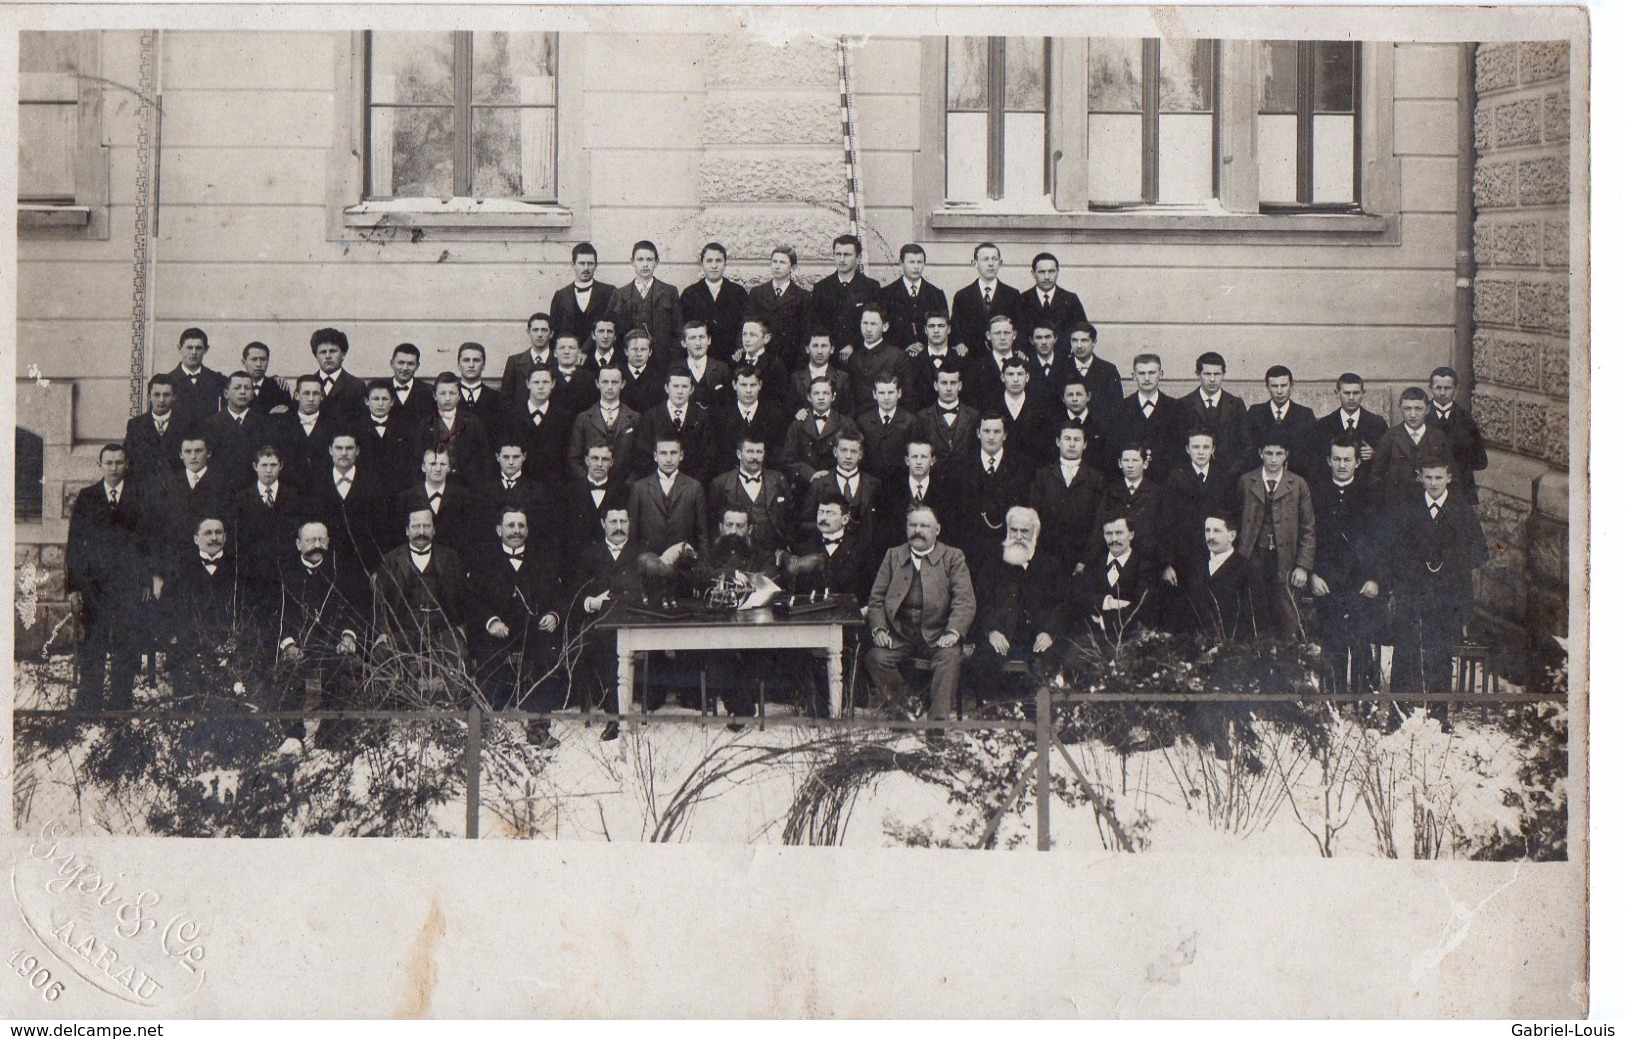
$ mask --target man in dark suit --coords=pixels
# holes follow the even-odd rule
[[[1204,541],[1207,551],[1205,561],[1191,572],[1182,588],[1186,628],[1216,639],[1245,639],[1252,634],[1252,602],[1247,574],[1247,559],[1234,548],[1239,529],[1233,516],[1221,513],[1204,519]]]
[[[204,358],[209,348],[208,337],[201,328],[188,328],[181,333],[178,348],[180,356],[179,364],[169,374],[174,392],[174,410],[184,428],[193,428],[219,409],[227,378],[220,372],[204,366]]]
[[[1161,488],[1148,474],[1148,448],[1142,444],[1129,443],[1123,446],[1116,456],[1118,475],[1104,481],[1097,513],[1091,527],[1092,532],[1100,530],[1108,519],[1118,515],[1127,515],[1138,538],[1137,550],[1160,563],[1164,561],[1158,525],[1163,513]]]
[[[489,476],[490,458],[489,437],[481,421],[462,407],[463,397],[457,375],[443,371],[435,381],[436,411],[419,426],[413,451],[413,458],[421,459],[425,451],[431,449],[449,452],[453,476],[462,484],[479,484]]]
[[[610,318],[602,318],[595,325],[591,344],[586,344],[587,352],[582,365],[596,378],[597,373],[606,367],[625,367],[625,357],[619,345],[622,336],[617,330],[615,321]]]
[[[962,375],[958,366],[947,366],[937,372],[935,379],[935,401],[916,415],[922,436],[931,443],[939,470],[956,469],[960,459],[974,452],[981,415],[976,408],[961,403]]]
[[[433,517],[438,539],[461,554],[471,549],[478,538],[481,496],[472,488],[485,486],[484,480],[472,485],[452,481],[450,477],[454,470],[454,454],[445,448],[429,445],[420,454],[422,476],[396,498],[393,514],[396,530],[401,530],[413,511],[428,510]]]
[[[553,397],[556,406],[562,408],[566,430],[573,422],[573,417],[594,404],[597,398],[596,374],[584,364],[582,343],[571,333],[561,333],[554,341],[554,364],[551,369],[555,378]]]
[[[790,424],[781,456],[783,469],[792,479],[799,492],[819,476],[834,468],[834,456],[837,440],[841,436],[857,437],[861,444],[861,437],[853,420],[833,410],[834,383],[827,378],[816,378],[810,385],[811,409],[805,418]]]
[[[1087,322],[1081,322],[1062,332],[1066,339],[1069,357],[1063,364],[1063,369],[1069,365],[1071,370],[1063,380],[1063,385],[1072,378],[1072,371],[1082,377],[1088,390],[1090,403],[1103,416],[1109,414],[1115,405],[1124,395],[1122,376],[1114,364],[1096,353],[1098,333],[1095,327]]]
[[[1071,424],[1081,426],[1085,435],[1084,462],[1105,478],[1115,475],[1117,470],[1116,459],[1113,455],[1104,428],[1104,414],[1093,407],[1084,378],[1074,370],[1068,370],[1064,376],[1061,397],[1061,410],[1055,415],[1058,428]]]
[[[951,339],[955,350],[963,357],[979,356],[988,352],[987,335],[991,320],[998,315],[1014,319],[1019,292],[998,278],[1002,262],[999,246],[990,242],[977,244],[973,252],[974,265],[977,271],[977,279],[957,292],[953,298]]]
[[[596,380],[600,396],[596,406],[585,409],[576,416],[570,429],[566,455],[569,474],[576,479],[586,475],[584,462],[588,448],[604,444],[612,448],[622,479],[630,470],[636,443],[637,429],[640,413],[622,402],[625,373],[621,368],[609,367],[598,370]],[[558,469],[543,470],[552,478],[556,478]]]
[[[898,379],[901,395],[912,396],[912,390],[909,384],[913,368],[904,352],[884,339],[886,318],[878,303],[872,302],[860,307],[859,342],[845,362],[854,401],[854,414],[861,414],[875,407],[874,385],[879,378],[889,375]]]
[[[836,412],[851,417],[861,410],[860,402],[855,399],[849,374],[832,363],[833,343],[827,334],[815,331],[809,338],[806,347],[807,363],[791,371],[791,416],[794,421],[802,421],[810,411],[812,382],[818,379],[829,379],[833,399],[831,407]],[[746,329],[752,323],[747,320]]]
[[[1362,376],[1352,372],[1345,372],[1337,377],[1336,389],[1339,399],[1339,408],[1317,420],[1316,424],[1320,450],[1324,453],[1336,437],[1343,435],[1351,436],[1356,440],[1360,461],[1363,465],[1371,461],[1377,444],[1387,432],[1388,424],[1385,419],[1363,407],[1365,384]]]
[[[609,445],[597,445],[584,449],[584,477],[570,480],[563,488],[557,499],[556,514],[559,528],[561,550],[569,555],[597,537],[606,504],[618,498],[625,505],[626,494],[624,481],[614,476],[615,452]]]
[[[869,594],[875,573],[872,548],[850,533],[851,505],[844,496],[830,493],[815,503],[815,532],[804,537],[794,547],[794,558],[787,575],[788,588],[795,594],[829,591],[833,595],[851,595],[861,601]]]
[[[103,480],[78,492],[71,510],[65,558],[66,584],[71,610],[78,615],[83,629],[77,652],[79,677],[76,706],[82,709],[132,709],[134,680],[142,647],[148,636],[146,600],[152,596],[152,578],[156,570],[142,534],[142,494],[127,477],[127,450],[120,444],[102,446],[98,458]],[[103,691],[111,654],[111,691]]]
[[[755,318],[763,321],[769,331],[769,350],[790,370],[799,364],[799,353],[813,330],[810,326],[811,294],[792,279],[798,256],[792,246],[781,244],[773,248],[770,259],[770,279],[750,290],[747,297],[746,320]],[[831,330],[819,329],[827,334]]]
[[[698,480],[708,478],[713,454],[709,417],[705,410],[695,405],[691,398],[694,384],[692,373],[685,367],[676,367],[666,374],[666,403],[641,414],[637,425],[636,454],[631,471],[634,477],[648,475],[656,469],[655,456],[657,442],[662,439],[675,439],[682,445],[682,471]]]
[[[349,430],[334,434],[329,444],[330,467],[314,479],[310,488],[309,515],[326,525],[333,556],[364,574],[375,570],[387,546],[391,547],[395,530],[392,495],[381,473],[358,466],[358,437]]]
[[[1098,633],[1113,647],[1135,632],[1162,627],[1165,587],[1160,579],[1158,563],[1135,544],[1137,533],[1128,515],[1110,516],[1096,533],[1093,545],[1085,553],[1083,571],[1070,582],[1067,597],[1054,622],[1056,638],[1064,639],[1076,649]]]
[[[674,596],[688,568],[704,551],[709,533],[704,488],[696,479],[680,471],[683,455],[683,445],[675,435],[657,436],[654,453],[655,472],[631,483],[629,499],[631,537],[641,550],[639,565],[645,575],[654,579],[667,598]]]
[[[1454,400],[1459,378],[1452,368],[1441,366],[1430,374],[1430,402],[1427,423],[1441,431],[1449,445],[1457,489],[1474,505],[1477,501],[1476,473],[1488,467],[1487,453],[1480,429],[1467,406]]]
[[[406,542],[386,554],[375,577],[374,614],[378,642],[411,653],[461,659],[465,643],[462,628],[469,612],[471,592],[464,562],[457,551],[436,541],[437,524],[435,514],[427,507],[412,510],[406,518]]]
[[[641,414],[665,402],[665,372],[657,369],[652,362],[652,347],[647,330],[635,329],[624,337],[626,363],[624,368],[625,380],[621,398],[623,403]]]
[[[413,457],[419,425],[424,421],[397,407],[392,380],[378,379],[369,384],[366,400],[367,416],[355,427],[359,451],[359,467],[373,473],[382,483],[386,495],[392,498],[406,488],[418,470]]]
[[[719,403],[707,416],[713,424],[712,441],[714,456],[711,472],[720,472],[731,467],[735,459],[734,453],[742,439],[749,438],[764,444],[774,444],[774,454],[769,460],[769,464],[778,464],[777,449],[782,445],[789,421],[783,409],[761,398],[762,380],[757,368],[749,362],[742,362],[734,371],[729,399]],[[776,362],[764,354],[759,359],[776,366]]]
[[[206,437],[195,432],[182,439],[179,452],[182,463],[179,472],[167,472],[148,497],[154,507],[147,510],[144,517],[145,533],[154,554],[166,558],[177,549],[190,544],[197,518],[206,513],[224,516],[231,492],[217,466],[213,465]]]
[[[880,501],[878,480],[860,468],[864,459],[863,439],[855,429],[837,435],[833,453],[833,468],[812,478],[804,494],[800,528],[803,536],[809,535],[816,527],[816,508],[818,502],[838,493],[849,502],[850,521],[849,534],[856,537],[865,550],[873,543],[873,530],[876,511]]]
[[[283,469],[281,477],[307,490],[315,486],[329,463],[328,444],[339,431],[351,431],[352,423],[325,409],[320,379],[314,375],[301,375],[295,384],[296,411],[279,416],[278,442],[283,448]]]
[[[706,326],[699,322],[691,322],[683,327],[682,334],[683,357],[679,364],[690,373],[694,385],[690,398],[693,404],[708,412],[726,399],[732,374],[727,364],[711,355],[711,344]]]
[[[1005,516],[1006,534],[998,561],[992,562],[977,584],[977,610],[972,639],[973,648],[966,669],[979,703],[1021,696],[1024,686],[1039,679],[1037,672],[1050,672],[1050,652],[1057,642],[1054,621],[1061,604],[1067,571],[1040,549],[1042,523],[1035,509],[1016,505]],[[1009,661],[1023,661],[1032,665],[1027,682],[1003,671]]]
[[[984,413],[994,410],[1003,391],[1003,372],[1009,365],[1022,362],[1024,355],[1015,353],[1015,333],[1013,319],[1003,315],[995,315],[990,321],[986,334],[987,349],[963,363],[964,387],[963,395],[966,402]]]
[[[223,511],[204,509],[198,513],[185,549],[178,549],[167,563],[162,599],[162,616],[176,638],[168,659],[175,696],[183,702],[214,690],[225,643],[238,632],[240,593],[235,554],[228,550],[228,533]]]
[[[346,333],[334,328],[320,328],[311,335],[310,347],[317,364],[317,377],[323,390],[322,410],[324,414],[346,424],[359,419],[364,411],[365,382],[343,368],[350,346]]]
[[[540,551],[556,557],[562,550],[562,540],[550,502],[551,496],[546,489],[548,480],[557,481],[557,476],[539,479],[526,473],[527,455],[520,438],[510,435],[499,439],[496,456],[498,475],[483,491],[475,524],[481,536],[469,558],[477,560],[501,538],[500,530],[494,540],[486,532],[499,530],[504,512],[517,510],[525,514],[531,544]]]
[[[1171,472],[1160,488],[1160,515],[1157,521],[1157,539],[1162,547],[1163,580],[1177,589],[1199,566],[1205,566],[1207,554],[1205,523],[1207,517],[1220,513],[1228,515],[1238,512],[1237,475],[1221,471],[1216,461],[1215,436],[1204,426],[1198,423],[1190,429],[1186,439],[1187,462]]]
[[[1374,449],[1370,469],[1373,492],[1378,507],[1385,512],[1413,495],[1422,465],[1437,460],[1453,462],[1448,442],[1441,431],[1427,422],[1429,407],[1427,395],[1420,387],[1408,387],[1402,392],[1400,401],[1401,423],[1390,428]]]
[[[501,394],[484,383],[483,374],[486,363],[486,352],[484,346],[477,342],[465,342],[459,346],[457,356],[459,388],[463,398],[461,409],[478,419],[485,430],[491,433],[501,426],[504,419],[504,412]]]
[[[713,344],[718,344],[724,354],[730,353],[740,341],[739,335],[748,305],[748,293],[741,284],[725,276],[728,256],[726,248],[718,242],[708,242],[702,248],[700,259],[702,278],[685,288],[679,298],[682,322],[700,321],[706,324]]]
[[[1288,470],[1289,450],[1280,434],[1264,433],[1258,452],[1263,467],[1246,472],[1239,478],[1237,491],[1241,504],[1241,529],[1236,548],[1248,557],[1254,604],[1258,612],[1261,631],[1286,638],[1302,637],[1305,627],[1297,600],[1315,566],[1317,540],[1312,496],[1306,480]]]
[[[855,234],[843,234],[833,239],[834,272],[815,283],[811,295],[812,326],[829,331],[840,356],[847,360],[860,341],[859,321],[862,309],[875,301],[880,291],[879,282],[858,270],[862,249],[862,242]]]
[[[388,381],[393,407],[411,423],[421,421],[431,415],[435,409],[433,383],[415,377],[421,363],[421,356],[418,347],[410,342],[396,345],[391,357],[391,377]]]
[[[635,243],[631,258],[635,279],[615,289],[611,295],[608,311],[618,335],[623,336],[634,327],[643,328],[651,334],[656,361],[669,360],[675,355],[683,322],[679,294],[675,286],[658,279],[653,275],[659,262],[658,250],[652,242],[645,240]]]
[[[1163,373],[1160,357],[1154,354],[1141,354],[1134,358],[1133,371],[1138,392],[1117,403],[1106,418],[1107,431],[1114,455],[1128,444],[1139,443],[1149,448],[1148,473],[1156,481],[1181,464],[1187,420],[1186,408],[1178,399],[1160,392],[1160,380]]]
[[[1381,559],[1371,526],[1372,503],[1367,482],[1360,477],[1359,444],[1355,437],[1339,434],[1328,447],[1329,476],[1312,485],[1316,532],[1316,562],[1308,583],[1316,603],[1315,633],[1322,647],[1324,665],[1333,691],[1377,691],[1381,677],[1373,650],[1382,618],[1379,609]]]
[[[228,492],[235,492],[253,481],[253,452],[260,446],[273,441],[277,434],[277,417],[255,409],[252,377],[246,371],[238,370],[228,377],[224,408],[205,419],[198,429],[208,442],[211,457],[210,465]]]
[[[1005,517],[1012,506],[1030,504],[1033,468],[1025,459],[1007,449],[1007,430],[1002,412],[981,415],[977,433],[979,450],[961,459],[954,483],[964,494],[963,523],[955,536],[962,546],[974,574],[983,574],[996,558],[1005,535]]]
[[[562,709],[568,684],[560,657],[561,625],[568,603],[555,554],[537,550],[530,544],[532,529],[528,513],[521,508],[504,508],[495,529],[497,537],[472,557],[470,585],[473,599],[468,624],[471,656],[478,685],[493,709],[550,712]],[[527,723],[527,738],[547,748],[558,746],[547,719]]]
[[[279,378],[269,375],[270,349],[266,344],[255,341],[246,345],[242,352],[243,369],[251,376],[253,391],[251,407],[254,411],[264,414],[280,414],[292,409],[293,405],[292,395]]]
[[[1239,397],[1222,389],[1227,367],[1224,357],[1216,352],[1208,351],[1199,356],[1195,365],[1199,387],[1179,400],[1186,410],[1191,429],[1203,428],[1212,435],[1214,452],[1212,462],[1225,477],[1236,476],[1249,465],[1256,452],[1250,445],[1247,406]],[[1199,524],[1204,516],[1198,515],[1195,522]]]
[[[1068,423],[1060,426],[1056,436],[1059,459],[1043,466],[1037,471],[1029,497],[1046,531],[1047,551],[1070,574],[1082,566],[1085,550],[1093,546],[1093,524],[1099,508],[1103,482],[1099,472],[1084,461],[1086,430],[1078,423]]]
[[[1309,460],[1315,453],[1318,435],[1312,410],[1291,400],[1294,382],[1291,370],[1283,365],[1273,365],[1267,370],[1265,380],[1270,399],[1251,407],[1247,414],[1249,444],[1256,450],[1272,435],[1287,447],[1292,472],[1306,479],[1315,473]]]
[[[148,410],[128,420],[123,443],[128,463],[128,475],[131,480],[144,488],[160,484],[181,468],[179,451],[181,442],[190,429],[183,417],[174,410],[174,387],[172,375],[159,374],[151,377],[147,384]]]
[[[946,339],[946,319],[949,309],[948,299],[942,289],[925,280],[926,252],[919,244],[909,242],[899,250],[900,277],[880,290],[879,298],[888,316],[887,340],[913,358],[925,351],[927,340],[925,324],[928,315],[940,312],[944,317],[944,343]]]
[[[284,560],[280,572],[280,609],[276,643],[277,666],[272,677],[278,693],[277,709],[313,711],[349,708],[360,679],[360,649],[364,642],[368,589],[365,575],[340,555],[329,551],[329,533],[323,523],[312,521],[298,527],[294,542],[296,556]],[[314,719],[288,722],[279,754],[296,755],[307,748],[322,728],[338,739],[346,728]]]
[[[739,335],[740,347],[732,356],[735,375],[740,367],[751,366],[759,383],[758,396],[768,406],[770,411],[787,419],[792,403],[790,374],[778,359],[768,352],[768,332],[760,321],[752,320],[741,324]],[[781,435],[784,430],[781,426],[775,433]]]
[[[580,685],[583,707],[598,707],[614,703],[617,664],[614,632],[596,623],[617,603],[635,602],[643,596],[637,548],[630,540],[630,516],[623,490],[605,501],[596,537],[588,539],[572,557],[576,564],[572,576],[567,581],[567,590],[573,591],[572,606],[580,604],[575,623],[584,636],[578,667],[571,674],[572,686]],[[600,738],[608,741],[618,736],[618,720],[610,720]]]
[[[904,407],[916,412],[929,407],[936,397],[936,374],[945,368],[952,367],[956,370],[963,370],[963,360],[949,346],[950,324],[946,309],[929,311],[924,319],[925,346],[910,357],[911,373],[911,396],[904,399]]]
[[[874,381],[873,392],[876,406],[861,413],[855,421],[863,440],[863,456],[867,461],[867,467],[882,484],[888,484],[899,478],[904,469],[907,444],[918,436],[919,428],[918,417],[900,408],[903,395],[900,380],[892,372],[884,372]]]
[[[874,546],[886,545],[896,538],[906,536],[906,517],[909,510],[918,505],[929,506],[946,530],[960,527],[959,513],[962,505],[961,496],[954,486],[952,469],[937,464],[933,447],[923,436],[917,436],[905,446],[904,469],[881,482],[873,528]]]
[[[1039,317],[1027,333],[1028,364],[1031,378],[1030,392],[1053,407],[1060,408],[1069,365],[1057,352],[1058,336],[1056,329],[1045,319]]]
[[[308,518],[309,507],[300,489],[290,481],[282,480],[283,462],[280,450],[271,444],[256,449],[254,462],[255,482],[239,491],[234,502],[232,529],[235,533],[239,572],[250,609],[248,620],[251,625],[275,631],[277,590],[282,564],[292,550],[299,525]]]
[[[721,472],[710,480],[707,497],[708,515],[720,516],[729,511],[743,511],[749,516],[755,542],[772,552],[788,547],[796,532],[791,525],[792,491],[788,479],[779,471],[766,468],[766,441],[759,435],[747,431],[741,433],[735,443],[736,466]]]
[[[553,362],[552,329],[550,315],[538,311],[528,317],[526,327],[529,344],[526,349],[509,355],[505,361],[500,387],[501,396],[512,407],[522,403],[528,395],[528,381],[530,372],[537,368],[550,366]]]
[[[1050,400],[1030,392],[1031,365],[1018,359],[1006,365],[1002,375],[1002,394],[995,400],[993,409],[1004,415],[1008,431],[1007,444],[1010,450],[1024,459],[1032,469],[1041,466],[1054,456],[1058,406]]]
[[[549,368],[536,368],[531,371],[527,380],[528,398],[507,413],[496,438],[509,440],[521,446],[526,456],[526,473],[535,480],[561,480],[566,472],[566,460],[572,453],[570,438],[579,417],[572,418],[568,409],[557,401],[555,372]],[[596,414],[598,409],[589,409],[585,414]],[[608,369],[615,376],[620,375],[617,369]]]
[[[565,334],[571,335],[578,344],[589,342],[596,322],[607,314],[613,289],[594,278],[598,260],[596,250],[590,243],[582,242],[572,248],[573,282],[555,291],[550,303],[549,322],[555,342]]]
[[[1035,287],[1023,291],[1018,298],[1014,315],[1018,342],[1023,344],[1030,343],[1033,330],[1040,321],[1048,322],[1054,329],[1066,329],[1088,320],[1083,304],[1076,294],[1057,285],[1060,268],[1057,257],[1048,252],[1040,252],[1034,256],[1031,266]]]
[[[977,603],[969,566],[962,551],[940,543],[941,526],[930,509],[922,506],[911,510],[907,518],[907,542],[887,550],[871,586],[865,615],[872,644],[865,661],[880,710],[894,715],[905,712],[905,685],[899,667],[904,660],[919,656],[931,660],[929,716],[934,719],[946,719],[956,702],[963,661],[962,643],[975,619]]]

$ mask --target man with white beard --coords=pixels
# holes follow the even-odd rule
[[[1004,672],[1009,661],[1027,661],[1038,672],[1050,670],[1050,653],[1056,642],[1053,617],[1061,601],[1066,568],[1040,549],[1041,521],[1035,509],[1014,505],[1005,514],[1006,533],[999,562],[985,571],[977,590],[979,609],[968,672],[979,702],[1021,696],[1024,685],[1019,676]]]

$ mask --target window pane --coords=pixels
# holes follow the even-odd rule
[[[372,189],[374,197],[451,197],[453,193],[453,119],[451,110],[443,108],[429,109],[398,108],[376,110],[373,115]]]
[[[72,201],[75,197],[75,159],[78,125],[78,107],[73,105],[23,103],[19,107],[18,140],[18,198],[23,201]]]
[[[1354,112],[1353,88],[1354,80],[1355,45],[1351,42],[1323,42],[1314,44],[1315,77],[1314,84],[1314,112]]]
[[[1105,114],[1091,117],[1088,122],[1089,150],[1089,193],[1092,201],[1113,203],[1142,201],[1141,166],[1142,118],[1132,114]]]
[[[950,112],[947,117],[947,138],[946,147],[947,169],[946,198],[952,201],[981,201],[987,198],[987,114]]]
[[[1091,38],[1089,42],[1089,111],[1094,112],[1140,112],[1143,106],[1142,77],[1142,45],[1139,39]]]
[[[45,73],[77,75],[79,55],[78,33],[66,31],[21,31],[19,35],[19,73]]]
[[[1298,41],[1262,41],[1258,64],[1260,107],[1260,113],[1296,113],[1298,106]]]
[[[1354,201],[1354,115],[1316,115],[1313,119],[1314,178],[1313,187],[1313,203],[1345,203]]]
[[[1160,47],[1159,92],[1159,112],[1212,112],[1213,48],[1211,40],[1164,40]]]
[[[948,37],[948,111],[986,111],[988,107],[988,41],[986,37]]]
[[[522,185],[519,140],[520,112],[516,109],[474,108],[472,116],[473,177],[472,192],[476,198],[512,198],[521,195]]]
[[[1296,201],[1297,155],[1297,128],[1298,120],[1296,115],[1265,114],[1258,117],[1258,155],[1260,202],[1292,203]]]
[[[1011,37],[1006,40],[1005,63],[1005,111],[1042,112],[1046,110],[1046,54],[1045,39],[1041,37]]]
[[[371,78],[369,100],[374,103],[435,103],[450,104],[452,100],[452,33],[374,32],[371,36]]]
[[[474,71],[473,99],[476,104],[496,103],[507,104],[552,104],[554,100],[556,61],[553,33],[520,33],[476,32],[473,36]]]
[[[1041,199],[1045,193],[1045,166],[1046,158],[1045,117],[1043,113],[1008,113],[1004,120],[1004,198],[1009,199]]]
[[[1213,170],[1213,118],[1207,114],[1160,115],[1158,131],[1158,187],[1157,198],[1159,203],[1181,203],[1202,202],[1214,197]]]
[[[529,199],[555,201],[557,197],[557,189],[554,175],[556,150],[555,110],[551,108],[527,108],[519,110],[520,124],[520,137],[519,141],[522,196]]]

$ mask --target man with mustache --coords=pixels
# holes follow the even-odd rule
[[[314,521],[301,524],[295,537],[297,559],[285,564],[281,572],[281,606],[273,681],[279,697],[278,709],[312,711],[344,707],[358,680],[363,606],[366,600],[366,579],[360,571],[337,560],[332,553],[327,525]],[[296,755],[308,747],[322,724],[316,719],[289,722],[278,754]],[[331,739],[343,734],[339,727],[332,728]]]
[[[898,665],[914,656],[931,660],[930,718],[946,719],[956,700],[963,661],[962,642],[975,618],[977,599],[963,551],[938,542],[941,528],[933,509],[922,505],[912,508],[907,515],[907,543],[887,550],[871,588],[866,614],[872,644],[865,661],[880,709],[893,715],[904,712],[906,689]]]

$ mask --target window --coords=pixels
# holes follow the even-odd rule
[[[1355,172],[1359,165],[1359,44],[1348,42],[1263,41],[1257,62],[1259,199],[1265,207],[1341,205],[1352,209],[1359,201]]]
[[[1090,201],[1092,205],[1195,203],[1217,197],[1217,103],[1218,68],[1213,40],[1153,40],[1094,38],[1089,41],[1088,138]]]
[[[556,202],[557,37],[549,33],[457,32],[367,33],[367,199],[470,197]]]
[[[108,179],[107,158],[100,139],[99,36],[96,32],[22,31],[19,35],[18,130],[18,221],[20,227],[69,229],[80,235],[105,238]]]
[[[1042,198],[1049,191],[1047,161],[1048,145],[1049,40],[1036,37],[953,37],[948,40],[947,73],[947,198],[958,201]]]

